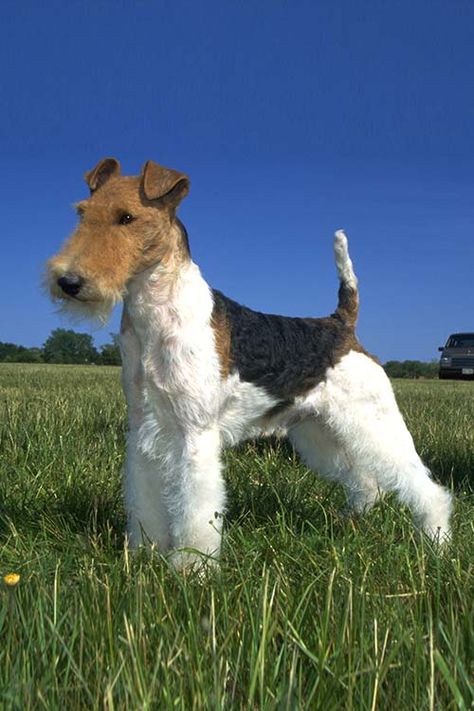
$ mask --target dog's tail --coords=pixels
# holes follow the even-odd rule
[[[347,238],[343,230],[335,231],[334,247],[336,266],[338,273],[340,284],[338,295],[338,304],[335,314],[342,319],[347,326],[354,327],[357,321],[359,308],[358,280],[353,270],[352,262],[349,255]]]

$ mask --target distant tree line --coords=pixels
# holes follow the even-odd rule
[[[396,361],[394,360],[386,362],[383,366],[388,376],[394,378],[410,378],[414,379],[421,378],[438,378],[439,365],[437,361],[425,362],[414,360]]]
[[[0,342],[0,362],[16,362],[74,364],[121,365],[121,360],[117,334],[110,334],[112,340],[97,349],[90,335],[69,330],[59,328],[52,331],[42,347],[27,348],[16,344]],[[429,363],[413,360],[397,361],[393,360],[385,363],[384,368],[389,377],[398,378],[436,378],[438,374],[438,363],[434,361]]]
[[[11,343],[0,342],[0,362],[8,362],[72,364],[121,365],[121,360],[117,334],[110,334],[113,342],[102,345],[99,349],[95,347],[92,336],[84,333],[78,333],[72,330],[58,328],[52,331],[42,347],[29,348]]]

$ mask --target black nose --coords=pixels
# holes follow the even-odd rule
[[[58,279],[57,283],[62,290],[69,296],[75,296],[80,292],[81,288],[84,283],[84,279],[80,276],[76,274],[71,273],[67,273]]]

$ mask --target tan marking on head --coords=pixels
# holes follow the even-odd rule
[[[148,200],[154,200],[158,199],[173,203],[179,202],[189,193],[189,180],[186,175],[177,171],[163,167],[150,160],[145,163],[142,170],[143,184],[143,191]]]
[[[180,201],[188,191],[189,181],[185,175],[159,166],[151,161],[146,162],[141,176],[121,176],[119,164],[115,159],[107,158],[86,174],[86,180],[91,190],[91,196],[75,205],[80,217],[80,223],[59,254],[52,258],[48,265],[50,289],[54,297],[62,299],[66,296],[57,284],[58,278],[67,274],[80,275],[84,280],[84,284],[74,301],[89,304],[100,302],[115,302],[123,296],[128,281],[136,274],[159,263],[171,279],[189,259],[187,246],[175,218],[175,211]]]
[[[212,314],[211,324],[214,334],[215,345],[219,361],[221,378],[224,379],[228,377],[232,363],[231,362],[231,338],[230,325],[227,319],[225,312],[214,310]]]
[[[85,174],[84,177],[92,193],[96,190],[114,175],[117,176],[120,174],[120,163],[114,158],[104,158],[90,171]]]

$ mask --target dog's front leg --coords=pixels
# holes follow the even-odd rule
[[[157,462],[141,450],[140,443],[140,432],[136,429],[132,429],[128,435],[128,442],[123,484],[125,503],[127,514],[127,533],[128,543],[132,549],[144,545],[156,545],[159,550],[164,553],[169,550],[171,543],[169,515],[164,501],[162,480]]]
[[[163,553],[171,552],[170,559],[175,566],[182,568],[198,562],[212,561],[219,554],[225,493],[220,460],[220,440],[217,428],[182,433],[179,428],[171,427],[169,422],[160,426],[149,419],[141,430],[130,433],[126,467],[124,491],[128,517],[128,534],[131,547],[156,544]]]
[[[181,568],[197,563],[213,562],[219,554],[222,528],[222,516],[225,504],[225,489],[221,472],[220,451],[220,438],[217,428],[209,428],[202,431],[188,432],[177,445],[174,461],[166,477],[165,492],[166,505],[169,516],[172,553],[171,560],[175,566]]]

